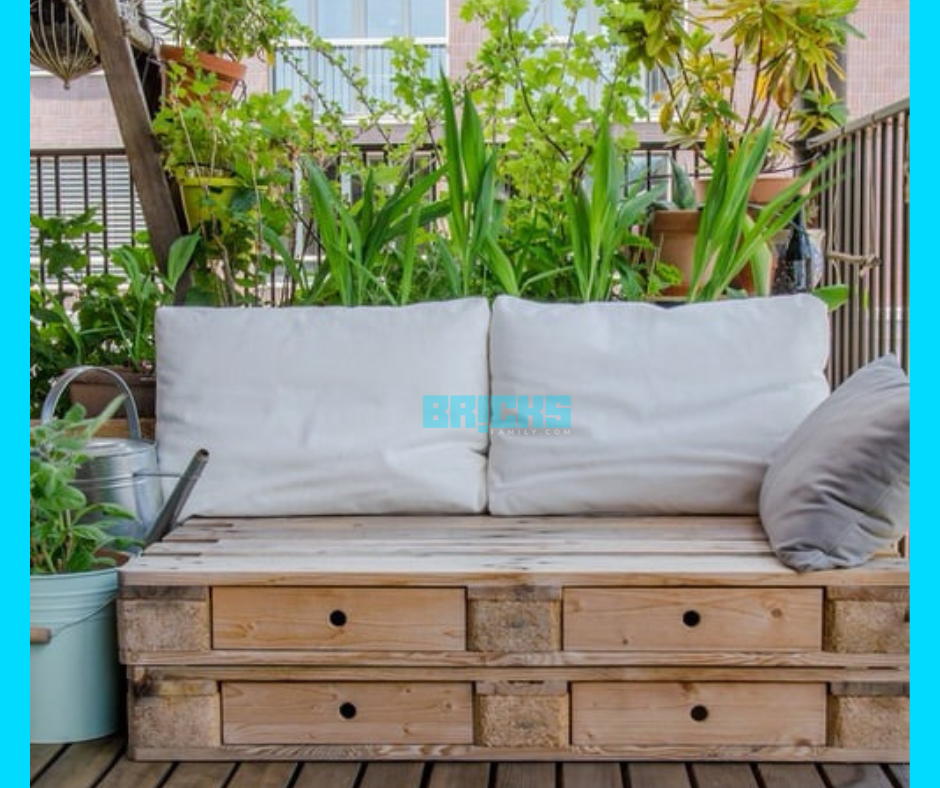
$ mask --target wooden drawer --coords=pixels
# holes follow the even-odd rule
[[[212,640],[214,649],[295,649],[306,650],[325,649],[371,651],[452,651],[465,649],[465,594],[463,589],[332,588],[320,587],[216,587],[212,593]]]
[[[341,682],[337,683],[292,682],[222,682],[222,739],[224,744],[471,744],[473,739],[471,684],[462,683]]]
[[[586,682],[572,685],[572,742],[577,745],[825,745],[826,689],[824,684],[693,682],[628,683]]]
[[[565,591],[563,614],[564,649],[573,651],[624,650],[648,651],[693,650],[802,651],[820,649],[822,640],[823,595],[820,588],[752,588],[647,588],[624,589],[572,588]]]

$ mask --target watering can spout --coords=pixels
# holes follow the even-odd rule
[[[154,544],[174,528],[185,505],[209,458],[209,451],[201,447],[194,454],[159,513],[147,538],[147,545]]]

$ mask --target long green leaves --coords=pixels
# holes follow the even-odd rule
[[[769,124],[756,133],[743,136],[738,148],[732,152],[725,136],[720,139],[717,152],[712,161],[713,171],[704,202],[695,247],[689,301],[712,301],[724,294],[736,276],[749,264],[758,295],[769,295],[772,261],[770,243],[776,234],[785,229],[800,209],[829,184],[818,183],[807,192],[804,188],[827,170],[834,157],[822,159],[798,177],[752,217],[749,213],[749,198],[753,184],[761,172],[772,140],[773,128]]]
[[[469,97],[464,98],[459,127],[453,97],[448,80],[443,75],[439,81],[444,120],[444,160],[447,179],[449,239],[438,244],[445,261],[452,272],[455,295],[466,296],[472,294],[477,278],[494,277],[502,292],[512,295],[519,295],[519,286],[513,265],[502,249],[499,241],[505,213],[505,204],[500,195],[501,188],[497,174],[498,152],[486,145],[479,115]]]
[[[579,298],[584,301],[608,300],[616,283],[614,275],[617,261],[626,245],[641,246],[649,242],[632,232],[632,228],[642,220],[647,210],[660,195],[657,191],[643,190],[624,195],[624,176],[623,161],[617,152],[607,123],[602,123],[590,158],[587,180],[573,184],[566,195],[566,207],[572,246],[572,260]]]
[[[449,207],[442,201],[429,201],[425,198],[441,177],[442,170],[436,169],[411,179],[407,171],[403,172],[391,194],[384,195],[370,169],[364,184],[361,198],[350,208],[318,164],[310,163],[307,168],[307,187],[322,249],[323,264],[328,267],[330,280],[338,293],[340,303],[347,306],[375,303],[403,304],[411,300],[417,249],[416,237],[419,228],[445,215]]]

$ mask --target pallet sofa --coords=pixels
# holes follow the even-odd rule
[[[212,457],[189,502],[187,522],[120,569],[119,648],[128,676],[129,754],[135,759],[783,760],[908,761],[908,564],[899,540],[908,528],[907,380],[892,358],[871,364],[830,395],[823,373],[828,341],[826,309],[810,295],[672,307],[632,304],[546,305],[499,297],[395,308],[246,310],[164,309],[158,315],[158,444],[162,466],[181,467],[196,448],[208,448]]]

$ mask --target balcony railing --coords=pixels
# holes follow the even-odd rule
[[[96,219],[103,227],[100,233],[86,235],[84,242],[90,257],[97,262],[102,259],[99,250],[133,242],[135,234],[146,229],[144,218],[130,174],[125,151],[120,148],[101,149],[66,149],[30,150],[30,213],[42,216],[72,216],[93,208],[97,208]],[[36,255],[36,232],[31,230],[31,252]]]
[[[833,313],[830,378],[836,385],[865,363],[888,352],[897,355],[905,369],[909,369],[910,340],[909,321],[910,287],[909,217],[910,213],[910,159],[909,155],[910,101],[905,100],[836,131],[813,139],[808,146],[810,153],[824,155],[836,150],[843,154],[835,166],[834,184],[820,196],[819,224],[825,230],[828,265],[825,281],[847,283],[850,288],[850,303]]]
[[[846,152],[836,166],[834,184],[820,196],[818,221],[825,234],[827,266],[823,284],[841,282],[850,285],[850,302],[834,312],[829,374],[835,386],[866,362],[885,353],[895,353],[908,370],[910,349],[909,314],[910,289],[909,208],[909,101],[905,101],[809,142],[809,152],[824,155],[833,149]],[[103,232],[86,236],[85,243],[91,252],[131,241],[135,232],[146,229],[122,150],[114,149],[95,150],[31,150],[31,212],[43,215],[72,215],[96,206]],[[646,142],[635,152],[629,168],[630,180],[668,177],[665,159],[678,153],[663,143]],[[366,162],[382,157],[380,148],[363,147],[360,152]],[[695,173],[700,161],[689,152],[682,152],[683,163]],[[101,265],[99,255],[92,253],[93,266]]]
[[[322,112],[324,108],[318,97],[311,95],[315,84],[322,99],[339,107],[345,116],[352,118],[368,113],[363,101],[391,104],[395,102],[393,78],[396,70],[393,66],[393,50],[380,41],[365,39],[358,43],[333,45],[331,58],[310,48],[298,47],[283,51],[272,71],[273,90],[288,89],[297,97],[310,98],[314,112]],[[432,80],[447,67],[446,44],[442,42],[426,43],[429,55],[424,75]],[[368,87],[366,95],[358,94],[340,64],[346,64],[365,77]]]

